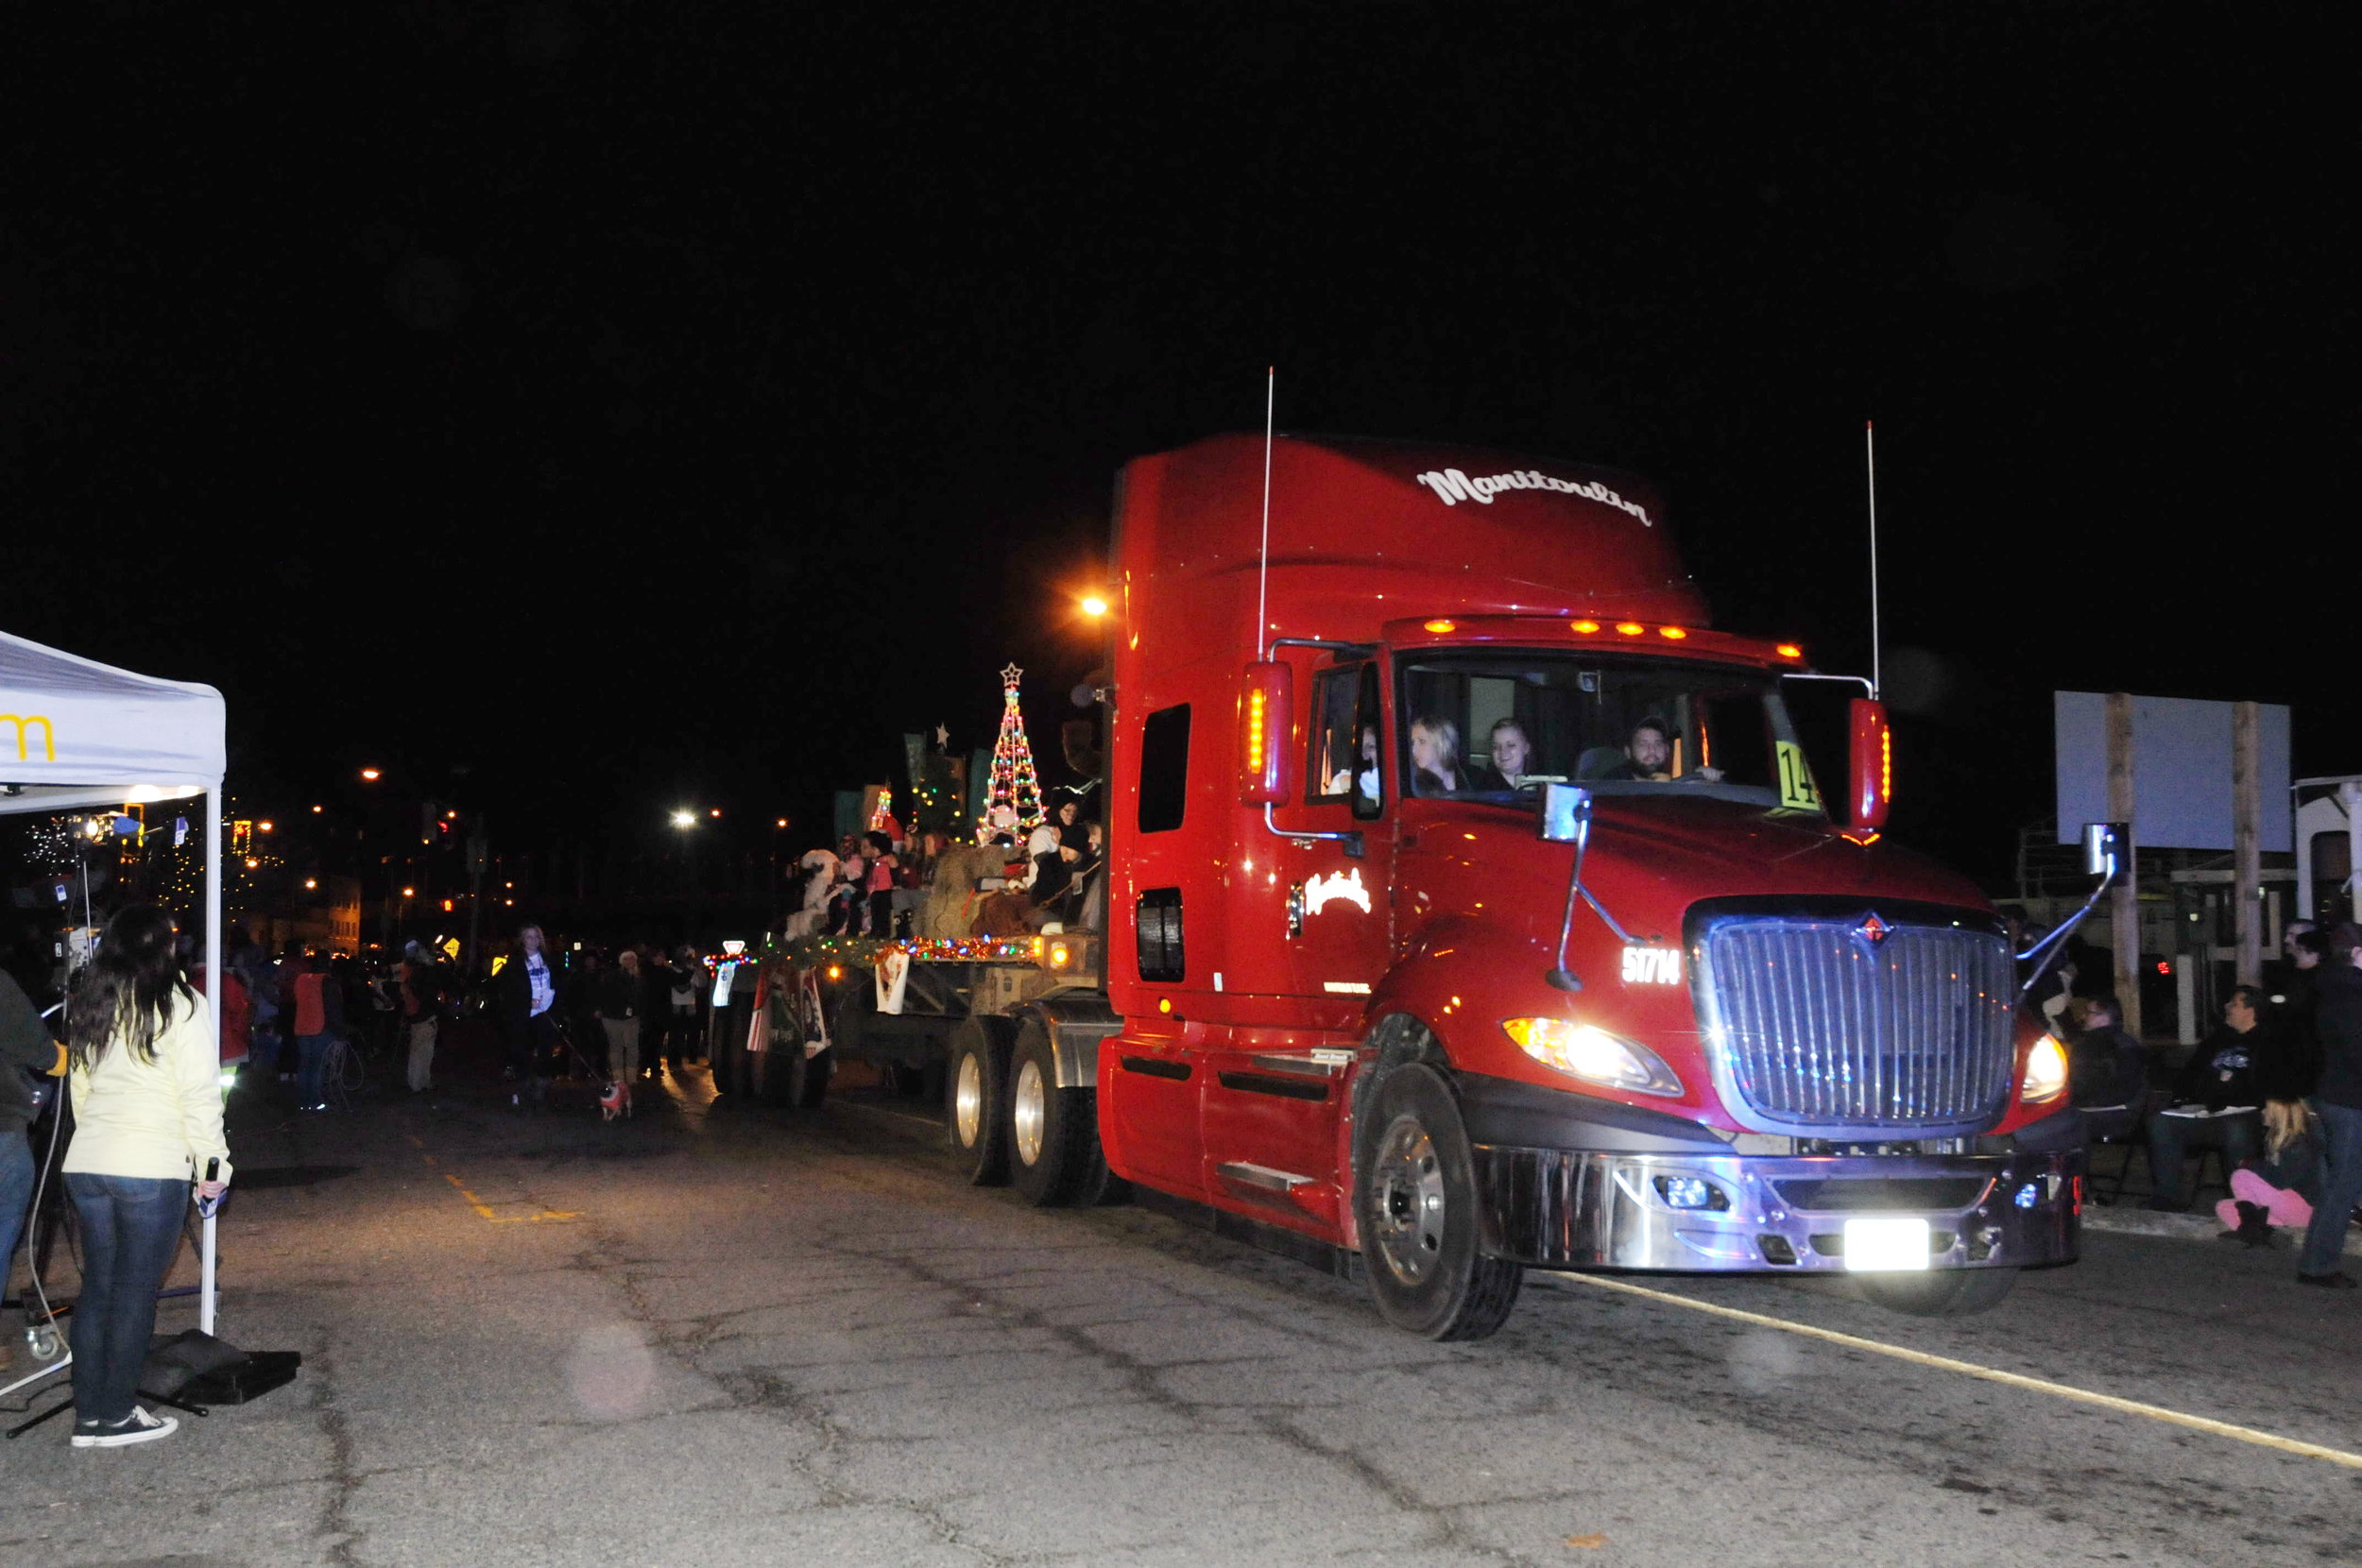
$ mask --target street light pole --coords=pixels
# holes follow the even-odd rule
[[[481,963],[480,938],[483,878],[488,858],[488,842],[485,819],[479,814],[474,819],[467,847],[471,884],[471,908],[467,949],[469,971],[471,975]]]

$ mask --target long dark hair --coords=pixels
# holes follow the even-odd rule
[[[122,1039],[142,1062],[154,1061],[156,1040],[164,1026],[175,993],[194,1002],[194,995],[181,974],[176,949],[176,932],[170,914],[152,904],[124,907],[108,921],[95,954],[74,979],[68,1007],[68,1054],[73,1066],[83,1069],[100,1061],[112,1042]]]

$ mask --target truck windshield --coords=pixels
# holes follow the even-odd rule
[[[1781,698],[1775,675],[1678,660],[1606,656],[1588,652],[1489,652],[1428,656],[1405,662],[1402,675],[1407,794],[1532,806],[1544,782],[1574,782],[1606,794],[1685,794],[1821,813],[1823,805]]]

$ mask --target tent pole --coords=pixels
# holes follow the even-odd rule
[[[221,1053],[222,1000],[226,991],[222,950],[223,880],[222,876],[219,783],[205,792],[205,958],[209,997],[208,1013],[218,1080]],[[209,1214],[202,1219],[200,1305],[200,1331],[211,1336],[215,1326],[216,1289],[215,1286],[216,1218]]]

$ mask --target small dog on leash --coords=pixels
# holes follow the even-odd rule
[[[605,1120],[611,1121],[621,1116],[628,1118],[631,1115],[632,1098],[629,1085],[621,1079],[606,1082],[600,1093],[599,1099]]]

